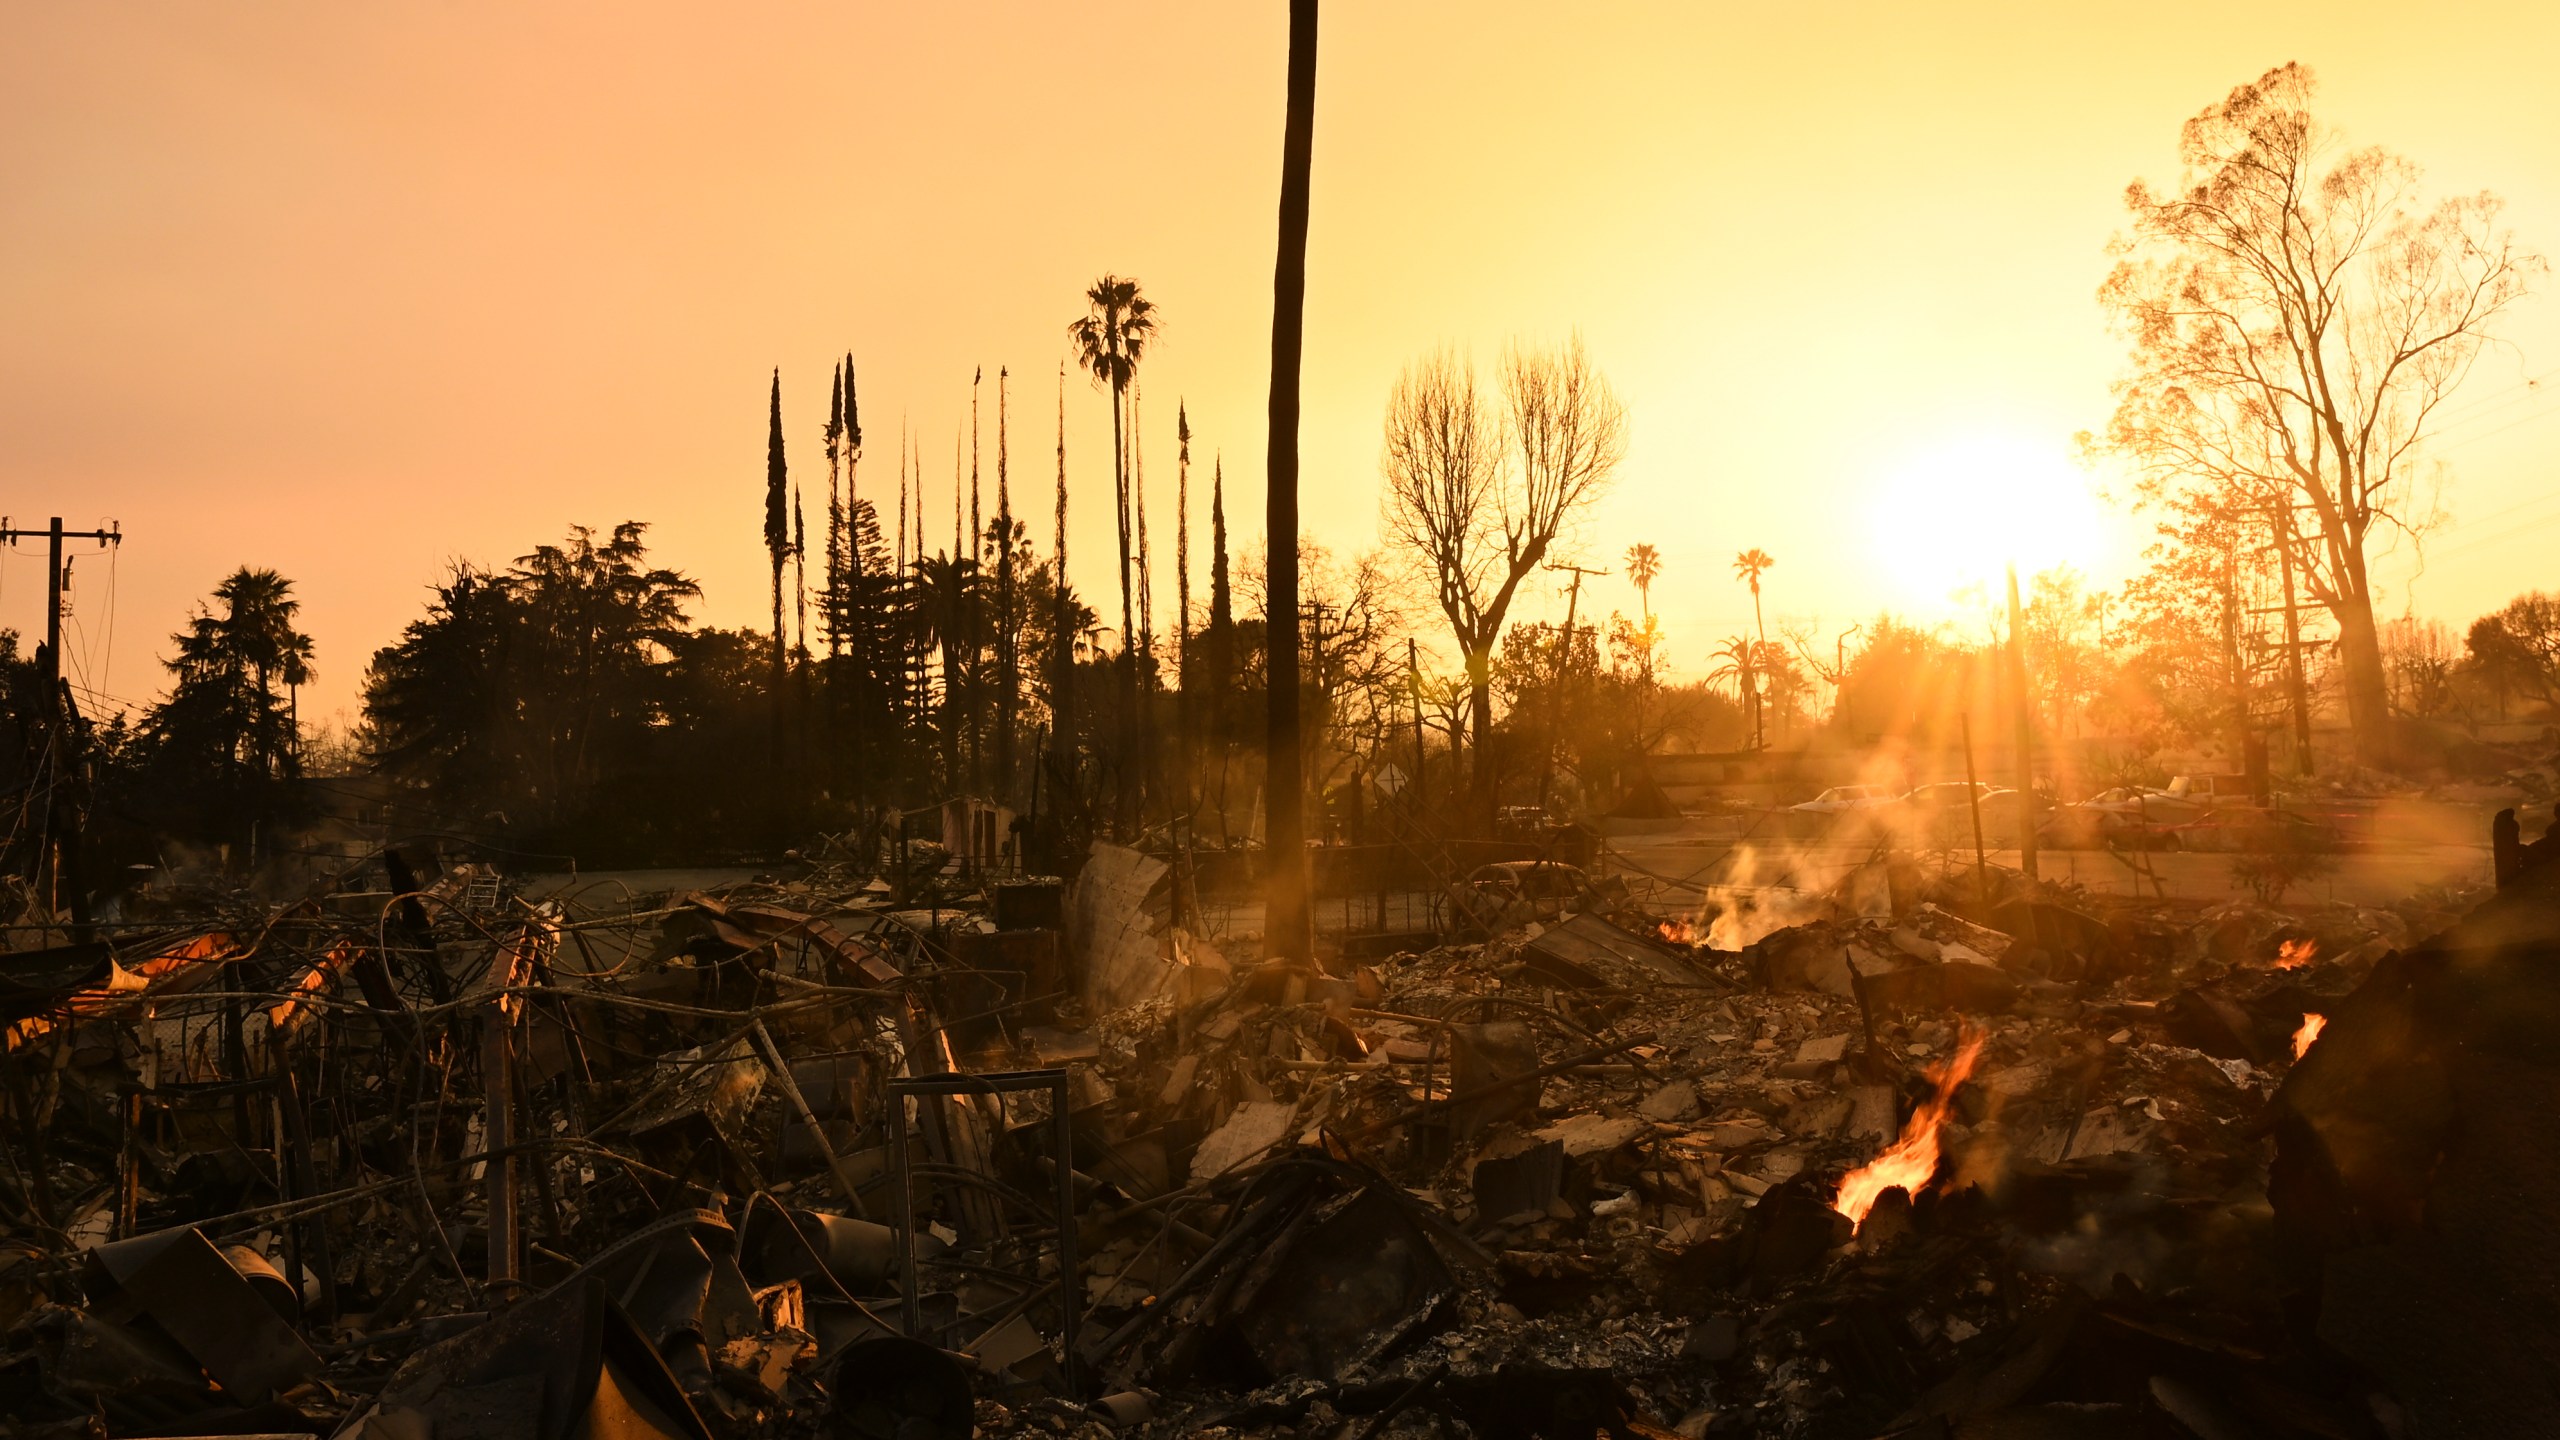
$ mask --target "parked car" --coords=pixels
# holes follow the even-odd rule
[[[1948,814],[1969,816],[1977,798],[1987,813],[2000,797],[2014,795],[2014,791],[1986,782],[1950,782],[1934,783],[1915,787],[1896,802],[1914,813],[1928,815]]]
[[[2103,791],[2079,803],[2080,807],[2103,813],[2126,815],[2149,821],[2183,822],[2197,818],[2212,808],[2209,799],[2200,795],[2191,796],[2153,787],[2121,786]]]
[[[1590,877],[1579,867],[1557,861],[1508,861],[1483,865],[1469,875],[1464,883],[1482,897],[1504,902],[1523,900],[1534,902],[1564,901],[1579,898],[1591,890]]]
[[[1591,878],[1579,867],[1556,860],[1499,862],[1483,865],[1452,887],[1456,913],[1486,924],[1552,919],[1579,902],[1593,890]]]
[[[2201,775],[2181,775],[2173,778],[2167,791],[2170,796],[2194,801],[2206,805],[2255,803],[2256,797],[2249,777],[2241,774],[2205,774]]]
[[[1873,785],[1846,785],[1827,788],[1813,799],[1785,807],[1787,813],[1809,815],[1839,815],[1880,808],[1893,803],[1895,797],[1888,787]]]

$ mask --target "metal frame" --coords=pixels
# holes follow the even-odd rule
[[[1050,1094],[1058,1185],[1057,1244],[1065,1379],[1071,1394],[1081,1394],[1077,1341],[1082,1297],[1078,1274],[1073,1163],[1068,1074],[1064,1067],[973,1075],[956,1073],[895,1077],[888,1082],[890,1144],[897,1183],[898,1236],[902,1290],[901,1332],[912,1339],[918,1333],[921,1307],[914,1246],[915,1221],[905,1099],[910,1096],[930,1097],[1046,1090]]]

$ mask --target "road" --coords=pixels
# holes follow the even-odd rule
[[[1719,835],[1674,833],[1612,837],[1604,868],[1662,886],[1665,899],[1710,884],[1787,885],[1802,889],[1826,890],[1875,857],[1873,846],[1782,840],[1737,842]],[[2336,862],[2334,872],[2296,884],[2287,900],[2337,900],[2366,905],[2388,904],[2428,886],[2490,880],[2490,854],[2486,845],[2420,843],[2352,849],[2323,858]],[[2084,850],[2046,850],[2039,857],[2042,877],[2094,890],[2210,902],[2251,896],[2249,884],[2234,873],[2235,854],[2208,852],[2146,852],[2126,854]],[[1920,852],[1924,868],[1954,872],[1970,869],[1974,858],[1969,850]],[[2015,869],[2020,861],[2014,848],[1987,852],[1988,863]]]

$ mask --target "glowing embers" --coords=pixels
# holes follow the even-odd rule
[[[1935,1176],[1941,1155],[1940,1138],[1956,1090],[1973,1072],[1986,1040],[1982,1031],[1968,1029],[1953,1056],[1925,1072],[1935,1087],[1934,1095],[1905,1122],[1898,1140],[1875,1160],[1845,1175],[1832,1207],[1859,1225],[1886,1190],[1899,1188],[1915,1198]]]
[[[2306,1012],[2303,1017],[2303,1023],[2292,1035],[2292,1052],[2295,1059],[2300,1060],[2316,1041],[2327,1023],[2324,1015]]]

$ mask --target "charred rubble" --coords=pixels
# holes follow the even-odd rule
[[[2388,1437],[2533,1433],[2560,1408],[2552,1166],[2560,1163],[2560,863],[2510,840],[2495,894],[2428,894],[2394,909],[2143,903],[1987,875],[1893,886],[1886,906],[1791,895],[1785,923],[1653,905],[1613,884],[1536,903],[1450,904],[1478,938],[1376,960],[1270,958],[1196,934],[1180,858],[1098,844],[1072,883],[984,877],[932,850],[886,867],[818,848],[780,878],[709,893],[520,895],[493,873],[398,850],[293,906],[206,895],[108,934],[0,956],[7,1131],[0,1142],[0,1436],[295,1435],[374,1439],[986,1435]]]

